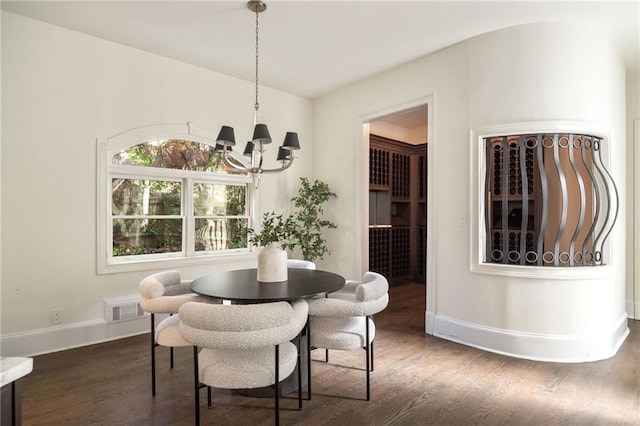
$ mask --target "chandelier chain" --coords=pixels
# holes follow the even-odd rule
[[[255,36],[255,106],[254,104],[255,112],[255,120],[257,124],[258,118],[259,103],[258,98],[259,76],[259,8],[256,8],[256,13]]]
[[[249,0],[247,4],[248,9],[255,12],[255,91],[254,118],[254,130],[252,139],[246,145],[243,155],[251,158],[250,162],[246,162],[234,157],[231,153],[231,148],[235,143],[235,137],[233,127],[223,125],[216,141],[216,151],[222,151],[222,161],[225,168],[245,173],[250,174],[257,189],[262,174],[282,172],[292,166],[294,158],[292,150],[300,149],[297,133],[293,132],[287,132],[283,143],[278,149],[277,161],[283,163],[279,167],[269,168],[263,168],[263,155],[265,151],[262,146],[272,142],[266,123],[258,123],[259,105],[259,14],[265,11],[267,7],[263,0]]]

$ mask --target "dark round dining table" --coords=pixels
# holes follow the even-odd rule
[[[321,270],[288,268],[288,280],[279,282],[258,282],[257,277],[257,268],[217,272],[194,279],[190,286],[191,290],[198,294],[231,301],[235,303],[265,303],[279,301],[290,301],[322,296],[341,289],[345,284],[345,278],[337,274]],[[307,340],[300,339],[301,352],[308,355],[301,360],[301,368],[303,380],[301,386],[308,384],[308,391],[311,396],[311,383],[307,383],[307,375],[310,364],[310,336],[307,332]],[[274,386],[264,388],[238,390],[244,395],[258,397],[273,397]],[[295,391],[299,385],[294,381],[293,374],[281,382],[280,388],[282,395]]]
[[[277,301],[290,301],[320,296],[339,290],[344,287],[345,281],[344,277],[328,271],[306,269],[288,268],[288,281],[274,282],[258,282],[257,277],[257,268],[217,272],[194,279],[190,286],[192,291],[199,294],[240,303],[261,303]]]

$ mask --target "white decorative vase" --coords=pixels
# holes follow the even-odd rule
[[[287,253],[276,244],[273,243],[261,249],[258,254],[257,279],[260,282],[278,282],[287,281],[288,277],[287,268]]]

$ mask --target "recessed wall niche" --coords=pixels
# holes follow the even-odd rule
[[[488,137],[483,138],[486,165],[484,214],[485,222],[485,262],[512,265],[565,267],[584,266],[596,266],[605,264],[605,243],[617,219],[619,198],[615,183],[603,162],[602,152],[606,139],[592,135],[563,133],[541,133]]]

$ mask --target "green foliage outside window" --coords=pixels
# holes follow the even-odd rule
[[[131,147],[124,151],[115,155],[113,159],[113,163],[150,167],[155,167],[186,170],[201,171],[212,171],[218,173],[225,173],[226,170],[217,151],[212,147],[208,145],[196,142],[174,139],[169,140],[148,142]]]
[[[113,249],[113,256],[126,256],[147,254],[183,252],[183,213],[182,208],[183,190],[192,191],[194,210],[201,219],[190,221],[192,227],[196,226],[195,251],[240,248],[247,248],[246,222],[247,200],[246,185],[231,185],[215,183],[194,183],[192,189],[182,188],[183,181],[169,181],[156,179],[112,178]],[[151,141],[133,146],[115,155],[112,160],[114,164],[219,173],[226,173],[218,152],[210,145],[186,140],[171,139],[160,141]],[[223,224],[224,234],[212,232],[207,234],[208,229]],[[214,236],[219,239],[223,235],[225,240],[217,241],[215,245],[205,243]]]

